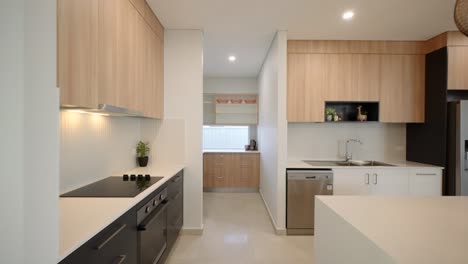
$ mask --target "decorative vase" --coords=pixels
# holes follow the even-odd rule
[[[337,122],[339,121],[339,116],[337,115],[336,114],[333,118],[334,121]]]
[[[327,115],[327,121],[329,122],[333,121],[333,115]]]
[[[148,164],[149,159],[147,155],[146,157],[138,157],[137,160],[140,167],[146,167]]]
[[[454,19],[457,26],[460,31],[467,36],[468,36],[468,0],[457,0],[455,7],[454,15]]]

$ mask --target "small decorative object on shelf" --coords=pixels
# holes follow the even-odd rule
[[[367,112],[363,111],[362,112],[362,107],[361,105],[357,107],[358,111],[357,120],[363,122],[367,121]]]
[[[458,28],[461,32],[467,36],[468,36],[468,0],[457,0],[455,7],[454,16],[455,22]]]
[[[148,164],[148,159],[149,161],[148,154],[150,150],[149,145],[149,143],[141,141],[138,142],[136,150],[137,152],[137,160],[140,167],[146,167]]]
[[[335,120],[335,116],[337,116],[336,110],[333,108],[326,108],[326,121],[330,122]],[[337,119],[336,121],[338,121]]]

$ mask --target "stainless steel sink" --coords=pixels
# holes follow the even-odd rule
[[[377,161],[373,161],[357,160],[350,160],[349,163],[355,166],[394,166],[394,165],[381,162]]]
[[[323,167],[330,166],[371,166],[369,167],[380,166],[389,167],[394,165],[381,162],[377,161],[354,160],[349,160],[351,161],[303,161],[306,163],[313,166],[325,166]]]

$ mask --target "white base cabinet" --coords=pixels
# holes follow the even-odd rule
[[[396,196],[442,196],[442,169],[396,168],[386,168],[382,169],[366,168],[361,169],[353,168],[349,169],[345,168],[341,169],[334,169],[334,195],[373,195]]]
[[[440,196],[442,193],[442,170],[428,169],[409,169],[409,184],[410,194],[416,196]]]

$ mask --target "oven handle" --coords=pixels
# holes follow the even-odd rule
[[[160,203],[164,205],[158,210],[157,210],[150,215],[151,216],[146,217],[144,221],[139,225],[138,224],[137,230],[140,231],[145,231],[147,230],[147,226],[151,224],[163,211],[165,211],[168,204],[167,200],[165,200]]]

